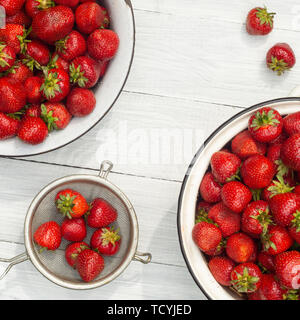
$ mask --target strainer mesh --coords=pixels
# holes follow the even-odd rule
[[[79,179],[71,182],[61,184],[50,191],[40,202],[33,214],[31,233],[32,241],[35,230],[42,224],[48,221],[53,220],[61,224],[64,218],[57,210],[55,206],[55,196],[61,189],[70,188],[79,192],[86,198],[89,204],[94,199],[98,197],[102,198],[109,202],[118,212],[118,217],[116,222],[110,225],[120,229],[121,241],[120,249],[116,255],[112,257],[103,256],[105,263],[104,271],[92,282],[102,280],[116,271],[126,257],[132,242],[132,221],[128,210],[121,198],[106,186],[92,181],[83,181]],[[77,271],[70,267],[65,260],[65,249],[70,242],[63,239],[59,249],[55,251],[44,251],[40,254],[38,246],[34,244],[34,250],[38,258],[47,271],[64,281],[70,281],[75,283],[82,282]],[[89,244],[91,236],[96,229],[87,227],[87,237],[83,240]]]

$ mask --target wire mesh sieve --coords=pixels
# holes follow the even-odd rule
[[[61,286],[72,289],[89,289],[98,287],[108,283],[121,274],[132,260],[139,261],[147,265],[151,260],[151,253],[137,253],[138,233],[138,224],[136,215],[131,203],[122,191],[106,179],[113,166],[110,161],[104,161],[101,166],[100,172],[98,176],[88,175],[74,175],[61,178],[53,182],[44,188],[35,198],[32,202],[28,210],[25,220],[24,230],[26,253],[11,259],[4,259],[0,258],[1,262],[11,262],[0,278],[0,280],[4,277],[13,265],[24,261],[29,258],[38,270],[48,279]],[[70,242],[63,239],[58,250],[54,251],[48,251],[46,250],[41,253],[33,240],[33,236],[36,229],[42,224],[48,221],[53,220],[61,224],[63,216],[57,213],[54,200],[57,193],[61,190],[67,188],[73,189],[84,195],[89,202],[98,197],[107,200],[118,212],[118,217],[116,222],[112,225],[116,229],[120,228],[121,242],[120,249],[116,255],[111,257],[103,256],[105,261],[105,267],[102,273],[95,279],[88,283],[82,281],[77,271],[70,267],[65,260],[65,248]],[[87,236],[84,241],[89,243],[91,236],[96,229],[88,228]]]

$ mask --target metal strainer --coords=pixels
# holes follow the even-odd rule
[[[0,262],[6,262],[10,263],[6,269],[0,277],[0,281],[6,275],[13,265],[17,264],[30,259],[38,271],[40,271],[46,278],[63,287],[74,289],[90,289],[102,286],[110,282],[120,275],[127,267],[132,260],[135,260],[147,264],[151,261],[151,253],[137,253],[138,235],[138,224],[136,214],[132,205],[129,200],[122,191],[106,179],[112,169],[113,165],[110,161],[104,161],[101,165],[99,175],[73,175],[64,177],[54,181],[41,190],[39,194],[34,198],[29,208],[25,219],[24,232],[26,252],[11,259],[0,258]],[[115,228],[120,228],[121,244],[119,251],[115,256],[111,257],[104,256],[105,263],[105,267],[102,273],[92,282],[86,283],[81,280],[78,272],[70,267],[65,260],[64,250],[69,242],[63,239],[58,251],[46,251],[40,252],[33,240],[33,235],[35,231],[42,223],[53,220],[61,224],[63,219],[62,215],[57,213],[54,200],[57,192],[66,188],[71,188],[83,194],[89,203],[96,197],[102,198],[109,202],[118,212],[118,220],[113,224]],[[89,243],[90,238],[95,229],[88,228],[88,234],[84,241]]]

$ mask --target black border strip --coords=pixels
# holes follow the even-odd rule
[[[267,101],[260,103],[245,109],[235,115],[229,119],[220,126],[208,137],[204,143],[197,152],[189,166],[184,178],[180,192],[178,201],[177,218],[177,228],[180,245],[181,251],[189,271],[193,278],[196,283],[204,294],[209,300],[213,300],[205,290],[199,282],[192,269],[183,246],[182,234],[180,233],[181,227],[180,221],[181,215],[181,209],[182,199],[190,172],[199,156],[208,143],[213,139],[215,135],[225,127],[238,118],[242,115],[252,110],[271,104],[283,102],[287,101],[300,102],[300,97],[287,97],[285,98],[280,98]]]
[[[111,105],[105,113],[87,130],[72,140],[62,145],[52,149],[46,151],[35,153],[24,155],[4,155],[0,154],[0,157],[11,158],[15,158],[28,157],[35,156],[48,153],[57,150],[66,146],[72,143],[80,138],[86,134],[98,124],[107,114],[112,108],[118,99],[121,94],[128,79],[133,62],[134,57],[135,53],[136,37],[136,26],[134,13],[133,8],[131,1],[132,0],[124,0],[130,9],[132,14],[133,28],[133,46],[131,58],[128,70],[122,86],[114,101],[113,101]]]

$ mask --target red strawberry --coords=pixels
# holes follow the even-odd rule
[[[59,225],[54,221],[49,221],[39,226],[37,230],[35,231],[34,236],[34,240],[37,244],[43,248],[45,248],[48,250],[55,250],[59,248],[61,241],[61,229]]]
[[[78,7],[75,12],[76,24],[78,29],[81,33],[88,34],[92,33],[95,30],[101,27],[105,22],[105,16],[103,11],[101,7],[97,3],[91,2],[87,2],[78,6]]]
[[[275,139],[270,142],[269,141],[269,145],[271,145],[282,144],[287,138],[287,136],[285,132],[283,130],[282,133]]]
[[[268,227],[272,222],[272,218],[269,212],[269,207],[267,202],[261,200],[255,201],[250,203],[247,207],[243,213],[242,218],[242,230],[246,233],[252,235],[258,236],[262,234],[267,232]]]
[[[264,156],[260,155],[255,155],[246,159],[242,165],[241,170],[241,175],[244,182],[249,188],[254,189],[258,189],[267,187],[271,182],[276,171],[274,165],[269,159]]]
[[[75,268],[77,260],[78,255],[84,250],[89,248],[88,244],[84,242],[77,242],[73,243],[70,243],[66,248],[65,253],[65,257],[67,262],[71,267]]]
[[[210,209],[211,209],[213,205],[210,203],[204,201],[200,201],[199,203],[198,201],[197,208],[197,212],[199,213],[203,211],[206,213],[208,213]]]
[[[294,135],[295,134],[299,134],[300,132],[300,112],[296,112],[287,116],[283,119],[283,123],[285,132],[290,136]]]
[[[26,92],[25,92],[21,83],[13,80],[7,77],[4,77],[0,78],[0,97],[1,95],[0,104],[0,112],[9,113],[14,113],[20,110],[25,106],[26,102]]]
[[[44,81],[41,87],[42,94],[48,101],[55,102],[59,102],[65,98],[66,98],[70,91],[70,79],[68,74],[62,69],[50,69],[49,71],[45,71],[44,76]]]
[[[296,227],[300,229],[300,216],[297,220],[297,211],[300,212],[300,196],[296,194],[292,193],[283,193],[274,196],[270,199],[269,203],[272,214],[276,223],[281,226],[286,227],[292,224]]]
[[[63,59],[56,53],[54,53],[47,67],[49,69],[62,69],[67,73],[69,73],[69,62]]]
[[[252,293],[248,294],[248,300],[262,300],[260,296],[259,290],[256,291]]]
[[[292,169],[298,171],[300,171],[300,134],[295,134],[289,138],[283,143],[281,151],[281,156],[283,163]]]
[[[5,43],[7,44],[14,49],[15,53],[17,54],[25,50],[27,41],[26,39],[29,33],[25,28],[24,26],[17,24],[6,24],[5,28],[0,29],[0,41]]]
[[[280,285],[273,274],[263,274],[261,277],[261,284],[259,290],[258,288],[259,292],[261,299],[262,300],[283,300],[284,298],[284,290]]]
[[[86,237],[87,232],[85,222],[83,218],[75,218],[73,219],[65,218],[61,226],[62,237],[67,240],[72,242],[81,241]]]
[[[262,193],[261,195],[263,200],[267,201],[271,201],[269,200],[276,195],[285,193],[289,193],[293,191],[294,189],[294,187],[292,187],[287,183],[284,180],[281,175],[277,175],[277,179],[279,180],[273,180],[269,186],[263,189]]]
[[[13,48],[7,45],[3,44],[0,43],[0,72],[3,72],[7,70],[13,66],[15,62],[16,58],[16,56],[15,52]]]
[[[295,65],[296,61],[295,55],[292,49],[288,44],[284,43],[278,43],[275,45],[268,51],[266,59],[267,65],[272,71],[276,72],[279,76],[287,70],[289,70]]]
[[[232,152],[242,159],[245,159],[251,156],[258,154],[264,155],[266,152],[266,145],[255,141],[248,130],[245,130],[234,137],[231,143]]]
[[[20,128],[18,132],[18,136],[23,142],[34,145],[42,143],[46,138],[48,134],[48,130],[46,125],[45,124],[42,119],[35,117],[26,117],[21,123]]]
[[[34,104],[32,105],[27,108],[26,109],[24,116],[25,117],[40,117],[41,115],[41,109],[40,105]]]
[[[50,57],[50,52],[47,46],[36,40],[33,40],[27,43],[26,54],[26,58],[30,59],[26,59],[32,64],[31,70],[33,70],[33,66],[36,66],[36,62],[38,67],[39,66],[45,66],[49,63]],[[31,61],[34,60],[33,62]]]
[[[71,33],[64,38],[55,42],[56,50],[56,51],[62,59],[66,60],[67,61],[71,61],[77,57],[81,56],[85,53],[87,48],[85,39],[84,38],[78,31],[73,30]]]
[[[255,250],[255,244],[253,240],[247,235],[243,233],[236,233],[232,235],[227,239],[226,250],[227,255],[233,260],[238,263],[241,263],[248,262],[251,257],[252,257]]]
[[[70,7],[76,7],[78,5],[79,1],[80,0],[54,0],[56,4],[62,5]]]
[[[83,281],[88,282],[89,282],[97,278],[104,268],[104,260],[101,255],[96,252],[89,249],[86,249],[79,253],[79,254],[77,258],[76,265],[76,269],[78,270],[79,274]]]
[[[203,221],[204,222],[197,223],[194,227],[192,233],[192,237],[195,243],[198,247],[201,250],[206,252],[207,251],[213,250],[217,248],[220,243],[222,239],[222,234],[219,228],[214,225],[214,224]]]
[[[270,226],[268,232],[262,236],[262,241],[263,247],[266,252],[271,255],[275,255],[285,251],[289,249],[292,245],[293,244],[293,240],[290,236],[286,229],[280,226],[274,225],[276,226]]]
[[[76,84],[80,87],[85,88],[90,88],[94,86],[95,86],[99,79],[100,75],[100,65],[94,60],[89,57],[85,56],[81,56],[76,58],[75,58],[70,65],[70,77],[72,84]]]
[[[49,8],[54,6],[56,4],[51,0],[26,0],[25,9],[27,14],[32,18],[36,15],[41,11]]]
[[[235,266],[235,263],[230,259],[226,257],[214,257],[209,261],[208,266],[212,274],[218,283],[225,286],[230,286],[231,284],[231,274]]]
[[[280,283],[289,289],[294,289],[298,290],[300,287],[300,252],[296,251],[291,251],[287,252],[284,252],[280,254],[275,257],[275,266],[276,274],[279,279]]]
[[[113,31],[108,29],[98,29],[89,35],[87,42],[87,46],[89,55],[93,58],[97,60],[106,61],[110,60],[116,55],[119,45],[119,38],[117,34]]]
[[[66,128],[66,127],[69,123],[71,119],[71,115],[70,114],[66,108],[62,103],[54,103],[48,102],[46,103],[41,105],[41,111],[42,111],[41,115],[43,119],[46,123],[49,131],[56,130],[60,130]]]
[[[265,107],[258,110],[254,115],[250,117],[248,124],[249,131],[254,139],[259,142],[264,143],[270,142],[277,138],[281,134],[283,126],[283,121],[281,116],[278,111],[268,107]]]
[[[69,111],[72,115],[78,117],[82,117],[87,115],[91,113],[94,109],[96,105],[96,100],[94,94],[91,90],[82,88],[74,88],[70,93],[67,99],[67,104],[66,104]]]
[[[72,10],[68,7],[59,5],[59,6],[52,7],[41,11],[33,17],[32,30],[37,37],[41,40],[49,44],[54,44],[56,41],[61,39],[68,35],[72,31],[73,27],[75,18]]]
[[[290,235],[299,245],[300,243],[300,229],[294,226],[290,226],[288,229]]]
[[[4,7],[7,16],[11,16],[15,14],[21,9],[25,2],[25,0],[0,0],[0,5]]]
[[[0,112],[0,140],[4,140],[10,138],[14,136],[16,136],[20,123],[20,121],[11,117],[8,116],[3,113]]]
[[[248,263],[244,263],[240,264],[234,268],[231,274],[231,282],[233,286],[238,292],[243,293],[251,293],[256,291],[260,288],[261,282],[262,274],[260,270],[256,264],[249,262]]]
[[[276,271],[275,270],[274,256],[270,255],[263,251],[261,251],[258,255],[258,262],[262,269],[266,270],[267,271],[272,273]]]
[[[43,99],[40,89],[43,83],[43,79],[39,78],[41,77],[33,76],[35,77],[30,77],[25,81],[24,86],[25,92],[26,90],[27,101],[32,104],[36,104],[40,103]]]
[[[219,151],[217,152],[216,152],[212,155],[210,163],[211,163],[212,173],[217,181],[223,184],[232,180],[233,180],[237,177],[238,177],[239,168],[241,164],[241,160],[235,155],[229,152]]]
[[[20,61],[17,61],[13,67],[7,71],[7,77],[13,80],[23,83],[27,80],[26,79],[33,76],[33,72],[24,64]]]
[[[117,229],[115,232],[113,228],[106,227],[96,230],[93,234],[90,241],[90,246],[94,249],[101,254],[111,256],[116,254],[120,248],[121,238]]]
[[[295,193],[299,195],[300,195],[300,185],[297,185],[296,187],[295,185],[294,192]]]
[[[223,186],[223,187],[221,191],[221,197],[224,204],[230,209],[234,212],[238,213],[242,212],[251,200],[252,198],[252,194],[250,190],[243,184],[240,182],[236,181],[232,181],[227,183]]]
[[[273,21],[275,13],[270,13],[268,12],[266,7],[262,8],[261,7],[257,7],[253,9],[248,13],[246,24],[246,28],[247,32],[251,35],[265,35],[270,33],[273,29]]]
[[[85,198],[78,192],[74,190],[70,189],[65,189],[58,192],[55,198],[55,203],[58,210],[62,214],[70,219],[75,218],[79,218],[85,214],[88,210],[89,206]]]
[[[217,182],[215,180],[212,174],[213,173],[207,172],[204,176],[201,182],[199,191],[202,198],[207,202],[211,203],[215,203],[221,201],[221,185]]]
[[[108,202],[103,199],[99,198],[95,198],[97,199],[94,199],[90,206],[91,206],[87,216],[87,223],[90,227],[95,228],[100,228],[105,227],[114,222],[117,218],[118,214],[115,208],[112,207]]]
[[[21,11],[17,11],[14,15],[6,17],[6,24],[15,24],[24,25],[27,29],[31,24],[31,18],[24,12],[20,10]]]

